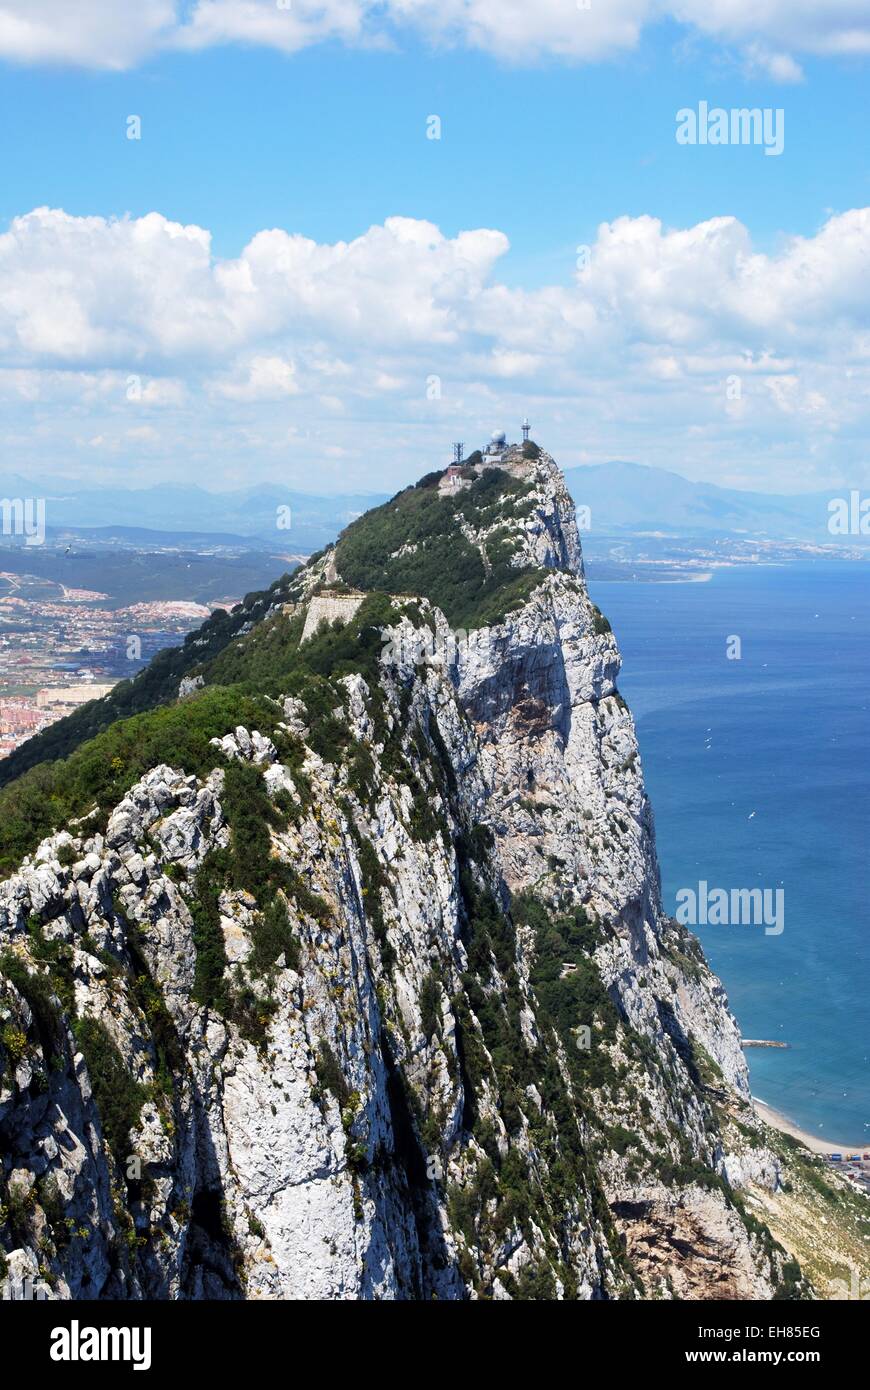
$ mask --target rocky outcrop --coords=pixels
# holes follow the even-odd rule
[[[240,725],[210,742],[214,762],[206,776],[160,765],[136,782],[104,819],[69,827],[48,838],[0,888],[0,1226],[8,1297],[28,1271],[53,1298],[769,1298],[783,1278],[783,1254],[744,1212],[737,1188],[747,1181],[778,1185],[778,1164],[758,1143],[737,1026],[695,940],[662,913],[653,829],[631,717],[616,688],[620,658],[611,631],[585,592],[572,505],[553,460],[516,455],[506,461],[528,481],[524,504],[474,533],[485,549],[496,529],[512,534],[517,564],[550,572],[499,624],[458,636],[426,599],[394,602],[377,668],[336,677],[327,704],[298,692],[278,702],[269,732]],[[305,575],[289,613],[277,605],[268,622],[296,624],[317,578]],[[334,555],[313,568],[339,582]]]

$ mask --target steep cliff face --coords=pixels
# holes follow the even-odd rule
[[[615,686],[620,660],[612,632],[586,593],[572,503],[552,458],[536,449],[508,450],[498,469],[468,470],[450,495],[437,477],[373,513],[260,605],[257,621],[187,679],[176,722],[109,731],[67,774],[101,790],[66,825],[44,838],[0,888],[0,1264],[8,1297],[27,1275],[57,1297],[440,1298],[770,1297],[802,1291],[798,1275],[737,1191],[747,1180],[776,1188],[780,1173],[751,1112],[738,1029],[693,937],[662,914],[653,830],[631,717]],[[185,754],[142,769],[135,750],[186,722]],[[311,605],[325,592],[346,601],[346,626],[312,631]],[[219,728],[225,709],[253,716]]]

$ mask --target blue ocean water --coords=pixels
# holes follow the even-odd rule
[[[748,1049],[753,1092],[808,1130],[844,1145],[867,1145],[870,1135],[870,722],[870,563],[820,562],[716,570],[707,583],[590,582],[591,595],[611,621],[625,660],[619,685],[636,718],[645,779],[654,809],[666,911],[676,914],[676,891],[705,881],[712,887],[784,889],[784,931],[770,936],[759,926],[700,926],[696,929],[746,1037],[786,1040],[789,1050]],[[741,638],[741,660],[726,659],[727,638]]]

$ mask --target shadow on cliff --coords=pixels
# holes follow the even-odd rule
[[[411,1279],[399,1296],[411,1300],[428,1300],[435,1296],[444,1299],[464,1300],[467,1296],[466,1288],[445,1241],[433,1181],[429,1176],[427,1158],[415,1125],[412,1108],[403,1076],[392,1056],[386,1036],[381,1034],[381,1052],[385,1070],[394,1146],[392,1158],[395,1171],[405,1189],[419,1257],[411,1269]]]
[[[193,1089],[194,1156],[196,1180],[192,1197],[180,1281],[180,1298],[202,1300],[242,1300],[245,1296],[241,1278],[243,1255],[232,1233],[226,1214],[226,1197],[219,1164],[207,1118],[206,1106],[199,1088],[191,1077]]]

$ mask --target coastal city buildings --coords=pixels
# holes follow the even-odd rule
[[[119,681],[134,676],[159,648],[177,644],[185,634],[207,618],[213,607],[232,607],[238,600],[231,597],[209,606],[182,600],[145,602],[117,608],[109,606],[105,593],[34,581],[17,574],[0,573],[0,758],[6,757],[26,740],[89,700],[101,698]]]

